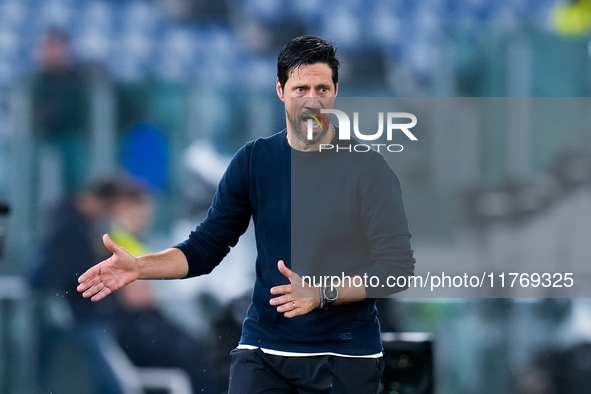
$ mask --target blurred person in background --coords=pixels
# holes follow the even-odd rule
[[[160,311],[150,281],[136,281],[123,288],[116,295],[116,312],[110,317],[118,343],[134,364],[139,367],[163,367],[180,368],[189,374],[195,392],[212,393],[220,393],[214,388],[213,375],[214,366],[210,362],[205,342],[192,337],[185,331],[173,323]],[[113,204],[110,235],[112,240],[135,256],[145,255],[148,251],[141,240],[151,223],[153,208],[153,199],[148,190],[138,182],[130,182]]]
[[[256,276],[251,305],[244,321],[239,346],[231,352],[229,393],[374,393],[378,391],[384,363],[375,301],[364,287],[323,285],[304,289],[305,294],[293,295],[292,284],[301,285],[299,276],[290,270],[292,243],[290,232],[293,192],[291,184],[294,169],[305,179],[323,189],[303,196],[314,200],[313,211],[323,210],[306,225],[308,238],[297,245],[301,251],[327,255],[339,261],[343,270],[357,278],[356,272],[363,271],[369,276],[387,273],[392,276],[413,275],[415,265],[398,179],[383,157],[373,150],[350,161],[338,154],[329,156],[339,164],[325,169],[327,156],[317,154],[321,144],[339,141],[334,127],[316,127],[313,140],[306,139],[304,118],[292,109],[292,97],[306,98],[319,105],[323,98],[332,103],[337,96],[339,63],[332,43],[316,37],[302,36],[289,41],[280,52],[277,65],[276,91],[285,108],[286,129],[267,138],[260,138],[243,146],[234,157],[220,183],[207,217],[185,242],[161,252],[135,257],[104,234],[103,243],[114,254],[80,276],[78,290],[86,298],[99,301],[137,279],[178,279],[207,274],[217,266],[246,230],[252,217],[255,226],[257,249]],[[342,249],[326,247],[326,242],[335,242],[337,236]],[[356,204],[351,201],[362,192],[363,201]],[[335,185],[341,185],[339,198],[335,198]],[[295,153],[298,165],[292,166],[291,159]],[[301,264],[316,263],[302,260]]]
[[[88,105],[88,83],[80,67],[74,60],[69,36],[60,29],[52,28],[39,37],[35,53],[37,71],[32,80],[33,118],[33,126],[41,160],[47,156],[54,157],[52,173],[47,173],[47,167],[40,161],[38,170],[53,183],[58,183],[65,194],[72,194],[81,187],[88,178],[89,154]]]
[[[40,366],[42,386],[48,384],[48,374],[55,348],[60,338],[71,340],[83,350],[84,357],[88,360],[95,384],[101,393],[123,393],[123,389],[109,358],[109,354],[118,353],[112,327],[112,319],[116,310],[115,298],[103,304],[93,304],[80,299],[72,282],[77,276],[105,255],[104,247],[96,241],[98,232],[104,232],[116,201],[127,186],[121,178],[108,176],[92,182],[72,197],[65,197],[58,205],[48,223],[48,231],[37,254],[31,279],[32,288],[39,290],[47,290],[48,297],[54,294],[58,301],[66,301],[72,318],[72,322],[66,322],[68,315],[59,316],[60,322],[42,322],[40,344]],[[54,301],[45,297],[42,301],[49,302]]]
[[[591,36],[591,0],[562,0],[557,5],[552,15],[553,20],[552,22],[555,29],[560,34],[568,36]]]

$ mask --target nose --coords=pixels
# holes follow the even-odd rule
[[[315,92],[310,92],[306,94],[305,99],[305,106],[315,108],[321,108],[320,101],[320,96]]]

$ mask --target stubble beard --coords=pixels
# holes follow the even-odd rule
[[[329,131],[321,126],[320,125],[321,131],[314,135],[312,139],[307,139],[307,127],[305,128],[306,132],[302,131],[302,125],[303,123],[301,117],[299,116],[292,118],[286,108],[286,116],[291,127],[292,136],[294,136],[300,141],[309,146],[317,144],[324,139],[328,132]]]

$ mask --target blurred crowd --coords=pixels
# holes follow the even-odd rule
[[[64,301],[61,315],[40,320],[39,328],[39,382],[42,390],[52,391],[51,370],[58,346],[68,341],[83,352],[97,392],[106,393],[142,392],[141,384],[130,379],[135,367],[155,367],[180,369],[187,374],[195,391],[218,392],[215,388],[219,383],[214,378],[210,355],[213,350],[206,338],[197,338],[172,322],[161,312],[149,282],[139,281],[123,289],[104,303],[94,303],[82,298],[76,289],[78,275],[98,262],[109,257],[110,253],[100,242],[102,233],[108,232],[114,241],[135,255],[147,253],[142,238],[151,222],[153,206],[152,196],[145,185],[125,174],[117,174],[96,180],[59,204],[50,220],[51,226],[37,252],[30,280],[39,300],[42,311],[53,302]],[[120,370],[117,365],[127,365],[126,369]]]

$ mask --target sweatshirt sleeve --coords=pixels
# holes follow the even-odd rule
[[[219,184],[206,218],[189,236],[187,240],[175,246],[183,252],[187,259],[189,267],[187,278],[210,273],[237,243],[240,237],[248,227],[252,211],[249,193],[250,175],[250,156],[252,148],[252,142],[244,146],[235,154]]]
[[[364,166],[358,190],[360,194],[362,227],[369,245],[369,255],[370,261],[362,268],[352,274],[375,276],[380,278],[380,284],[385,284],[388,277],[406,276],[413,275],[415,261],[410,243],[411,235],[409,231],[407,218],[403,202],[400,182],[392,169],[383,156],[376,153]],[[404,290],[404,288],[382,287],[374,288],[368,287],[366,291],[369,298],[382,297]]]

